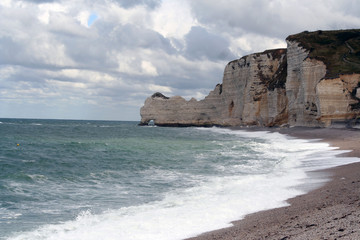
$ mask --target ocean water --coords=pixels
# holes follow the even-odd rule
[[[344,151],[337,151],[325,143],[297,139],[276,133],[261,131],[251,132],[218,128],[179,128],[139,127],[136,122],[48,120],[0,119],[0,239],[23,240],[61,239],[68,240],[116,239],[123,240],[160,240],[183,239],[208,231],[229,226],[231,221],[239,219],[249,213],[287,205],[286,199],[304,193],[307,188],[299,187],[312,181],[308,171],[359,161],[357,158],[340,158],[335,156]]]

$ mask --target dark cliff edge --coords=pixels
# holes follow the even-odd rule
[[[325,127],[359,127],[360,117],[360,29],[347,30],[304,32],[288,36],[286,40],[289,46],[285,49],[274,49],[248,55],[232,61],[227,64],[224,71],[223,82],[215,87],[205,99],[198,101],[194,99],[187,101],[179,96],[167,97],[160,93],[155,93],[147,99],[140,111],[141,117],[140,125],[148,125],[150,121],[159,126],[173,126],[178,127],[201,126],[207,127],[216,126],[246,126],[267,127],[290,126]]]
[[[325,78],[334,78],[339,77],[340,74],[346,74],[359,73],[360,69],[360,29],[350,29],[352,30],[322,31],[310,32],[306,31],[298,34],[287,36],[286,41],[295,41],[300,43],[300,45],[309,51],[309,57],[319,60],[324,62],[327,67],[327,70]]]

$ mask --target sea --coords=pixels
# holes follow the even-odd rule
[[[312,171],[359,161],[359,158],[347,158],[336,156],[344,152],[319,141],[298,139],[270,131],[234,130],[223,128],[202,128],[194,127],[182,128],[147,126],[138,126],[138,122],[69,120],[7,119],[0,119],[0,240],[152,240],[179,240],[213,230],[231,226],[231,221],[241,219],[247,214],[259,211],[288,205],[287,199],[305,193],[318,184],[322,184],[329,176],[316,174]]]

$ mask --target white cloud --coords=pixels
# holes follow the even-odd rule
[[[99,83],[104,84],[113,82],[117,80],[116,78],[109,74],[103,72],[99,72],[91,70],[77,69],[63,69],[59,71],[46,71],[47,75],[52,78],[63,79],[77,79],[75,80],[79,82],[79,81],[87,83]]]
[[[39,21],[45,24],[49,24],[50,13],[48,11],[45,11],[41,12],[38,16]]]
[[[7,8],[11,7],[12,0],[3,0],[0,2],[0,6],[7,7],[9,7]]]
[[[32,56],[37,62],[49,65],[58,66],[67,66],[76,65],[76,63],[66,55],[66,49],[65,51],[66,46],[62,43],[54,39],[50,36],[45,36],[47,35],[41,36],[42,35],[34,37],[29,43],[26,50],[28,56]]]
[[[6,79],[10,77],[16,73],[17,71],[14,66],[1,66],[0,64],[0,80],[2,79]]]
[[[261,52],[267,49],[269,49],[286,48],[286,44],[285,39],[280,39],[268,37],[262,35],[254,34],[244,34],[243,36],[236,38],[229,36],[230,42],[230,47],[231,51],[235,53],[239,56],[241,56],[256,52]]]
[[[49,24],[50,16],[51,13],[67,13],[68,9],[64,6],[60,4],[56,3],[46,3],[38,5],[39,13],[38,17],[39,21],[40,21],[45,24]]]
[[[32,97],[33,96],[37,96],[36,100],[37,99],[42,99],[57,96],[59,96],[59,93],[51,92],[46,91],[49,89],[31,88],[27,88],[29,89],[20,89],[16,90],[16,93],[23,96],[28,96]]]
[[[157,70],[153,65],[151,62],[147,61],[142,61],[141,63],[142,73],[147,75],[154,76],[158,76]]]
[[[88,20],[90,16],[90,12],[88,11],[81,11],[77,16],[76,18],[83,26],[88,27]]]
[[[126,9],[117,4],[111,2],[108,4],[101,4],[97,5],[97,10],[102,17],[104,21],[110,22],[115,25],[122,24],[120,25],[131,24],[144,28],[148,28],[152,25],[151,12],[147,7],[142,5],[138,5],[132,8]]]
[[[46,83],[55,87],[56,88],[63,88],[65,90],[70,90],[70,88],[73,92],[75,89],[79,89],[83,90],[88,88],[88,87],[85,83],[79,82],[70,82],[62,81],[51,79],[47,80],[46,79]]]
[[[148,88],[149,88],[150,91],[155,92],[171,93],[172,91],[170,87],[155,85],[154,84],[150,84]]]
[[[192,26],[197,26],[196,19],[192,15],[190,6],[187,1],[166,0],[162,2],[161,7],[152,13],[153,23],[154,23],[153,28],[156,31],[160,33],[165,37],[182,39],[190,30]]]
[[[48,12],[58,12],[67,13],[69,10],[67,6],[59,3],[42,3],[44,4],[39,4],[38,7],[40,10]]]

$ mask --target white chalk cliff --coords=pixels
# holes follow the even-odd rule
[[[230,62],[225,68],[222,84],[218,84],[205,99],[198,101],[194,99],[187,101],[183,98],[178,96],[168,98],[160,93],[156,93],[147,99],[140,112],[142,125],[147,125],[152,119],[156,125],[165,126],[279,126],[283,125],[298,126],[328,126],[335,122],[341,122],[350,123],[357,120],[360,115],[360,61],[359,63],[360,30],[344,30],[340,31],[320,31],[310,33],[306,32],[287,37],[287,49],[268,50],[262,53],[255,53]],[[341,51],[346,51],[346,54],[340,55]],[[322,53],[324,49],[333,49]],[[341,58],[337,59],[338,53]]]

